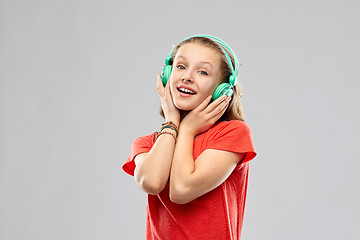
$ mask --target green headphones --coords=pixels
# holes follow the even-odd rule
[[[194,37],[204,37],[209,38],[220,45],[228,61],[232,74],[229,78],[229,83],[221,83],[215,90],[213,94],[212,100],[214,100],[222,96],[222,95],[231,96],[233,95],[234,89],[238,82],[238,72],[240,66],[235,54],[232,50],[229,45],[228,45],[222,40],[216,37],[209,35],[195,35],[185,39],[180,42],[182,42]],[[172,57],[174,49],[174,47],[170,53],[165,59],[165,65],[162,70],[161,74],[161,78],[164,86],[166,85],[171,74],[172,70],[172,65],[173,61]],[[230,57],[225,49],[225,48],[231,53],[234,59],[235,63],[235,70]]]

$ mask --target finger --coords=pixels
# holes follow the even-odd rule
[[[160,96],[163,96],[164,94],[164,87],[161,79],[161,75],[159,73],[157,76],[157,91]]]
[[[210,94],[196,109],[200,110],[198,111],[203,111],[208,105],[212,97]]]
[[[220,97],[207,106],[206,111],[208,113],[212,112],[222,103],[226,100],[226,96],[224,95]]]
[[[166,87],[164,87],[166,92],[170,94],[171,94],[170,91],[170,85],[169,80],[168,83],[164,86]]]
[[[164,90],[165,99],[167,99],[167,101],[172,101],[172,97],[170,85],[168,80],[168,83],[165,85]]]
[[[228,102],[227,104],[226,104],[222,107],[220,111],[213,112],[213,116],[210,119],[210,121],[213,125],[216,122],[222,117],[226,110],[229,104]]]
[[[220,109],[219,114],[222,116],[225,112],[229,106],[230,104],[230,100],[226,101],[223,101],[227,103]]]
[[[224,100],[218,105],[216,107],[211,113],[209,113],[211,118],[217,117],[217,119],[221,117],[226,110],[229,105],[231,98],[229,97],[225,97],[225,100]]]

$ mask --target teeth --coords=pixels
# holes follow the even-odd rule
[[[196,93],[188,89],[183,88],[179,88],[180,91],[188,93],[194,94]]]

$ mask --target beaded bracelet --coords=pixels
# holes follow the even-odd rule
[[[161,125],[163,126],[167,126],[165,125],[176,127],[174,128],[178,129],[177,125],[171,121],[167,122],[166,122]]]
[[[176,138],[175,134],[167,131],[164,131],[160,132],[157,136],[157,138],[161,136],[163,134],[168,134],[172,136],[174,139],[176,143]]]
[[[178,128],[175,123],[174,123],[171,121],[167,122],[166,122],[162,124],[162,127],[160,131],[161,133],[164,129],[169,128],[175,131],[176,133],[176,138],[178,135]]]
[[[178,136],[178,132],[177,128],[176,128],[172,125],[166,125],[162,127],[160,131],[161,133],[164,129],[169,128],[175,131],[176,133],[176,138]]]

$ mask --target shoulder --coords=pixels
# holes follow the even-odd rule
[[[222,150],[239,153],[246,153],[246,156],[243,162],[249,161],[256,156],[255,150],[253,145],[252,134],[250,128],[247,123],[239,120],[232,120],[230,121],[224,121],[220,122],[214,126],[211,130],[212,132],[208,134],[209,138],[209,142],[207,148]]]
[[[144,136],[139,137],[135,139],[132,143],[131,148],[131,153],[132,157],[134,157],[139,154],[149,152],[153,146],[155,142],[157,134],[157,132],[154,132],[154,133]]]
[[[154,133],[147,135],[139,137],[134,140],[132,144],[133,146],[136,145],[153,145],[153,144],[155,141],[157,134],[157,132],[154,132]]]
[[[155,139],[157,132],[155,132],[149,135],[139,137],[134,140],[131,146],[131,150],[130,155],[125,162],[122,167],[125,172],[133,176],[134,176],[135,165],[135,161],[134,160],[136,156],[142,153],[144,153],[149,152],[153,145],[155,141]]]
[[[229,121],[222,121],[215,125],[211,128],[211,132],[214,134],[232,134],[239,135],[237,134],[244,135],[251,135],[251,130],[248,124],[242,121],[238,120],[231,120]]]

